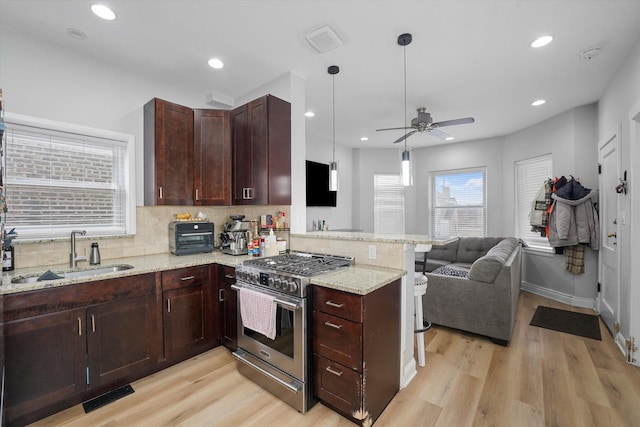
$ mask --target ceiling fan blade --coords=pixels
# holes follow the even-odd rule
[[[404,141],[407,138],[417,132],[418,132],[417,130],[413,130],[400,138],[393,142],[394,144],[397,143]]]
[[[474,120],[475,121],[473,117],[466,117],[468,118],[463,118],[444,121],[432,124],[433,127],[442,127],[456,125],[474,123]]]
[[[396,130],[401,130],[414,129],[411,127],[398,127],[394,128],[390,128],[376,129],[376,131]]]
[[[443,140],[446,140],[449,136],[449,135],[437,129],[427,129],[427,132],[431,135]]]

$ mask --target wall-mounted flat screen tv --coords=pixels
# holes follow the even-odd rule
[[[329,191],[329,166],[330,165],[306,160],[306,205],[310,207],[336,207],[337,196],[337,192],[333,191]]]

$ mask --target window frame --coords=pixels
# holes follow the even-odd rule
[[[483,220],[481,233],[483,238],[487,236],[488,219],[487,184],[488,179],[487,176],[488,172],[486,166],[479,166],[473,167],[435,171],[429,171],[428,178],[429,205],[428,207],[430,220],[429,221],[429,232],[432,237],[437,239],[446,238],[437,236],[435,227],[436,209],[440,209],[445,207],[435,206],[435,202],[434,198],[435,194],[435,181],[438,177],[446,175],[462,175],[467,173],[482,172],[483,186],[482,190],[483,204],[477,205],[446,206],[446,208],[461,209],[468,208],[482,208],[483,214]],[[447,238],[460,237],[467,237],[458,235],[453,236],[449,233]]]
[[[41,130],[53,134],[66,134],[70,136],[87,137],[93,146],[94,141],[102,139],[115,141],[123,144],[125,152],[123,158],[123,181],[125,193],[124,202],[124,233],[107,232],[107,227],[103,228],[87,226],[87,236],[113,237],[130,236],[136,234],[136,206],[135,143],[134,135],[46,119],[6,112],[4,118],[7,134],[13,128],[31,128],[37,131]],[[49,239],[54,240],[68,237],[66,229],[62,226],[58,231],[43,235],[41,231],[31,233],[27,230],[17,230],[21,241]],[[12,178],[7,175],[5,186],[10,189]],[[7,201],[9,212],[11,211],[11,198]],[[78,226],[69,224],[69,228]]]
[[[532,203],[537,193],[544,183],[544,179],[550,179],[553,175],[553,157],[551,153],[545,154],[525,159],[514,161],[514,198],[515,202],[514,223],[515,236],[525,242],[530,249],[549,253],[553,252],[547,237],[543,237],[531,231],[527,234],[523,234],[523,230],[531,228],[529,219]],[[531,181],[537,181],[527,183],[527,191],[525,196],[521,186],[521,180],[519,170],[519,165],[530,165],[542,162],[549,162],[546,166],[546,176],[539,179],[531,178]],[[521,209],[526,213],[526,222],[522,223],[523,217]]]

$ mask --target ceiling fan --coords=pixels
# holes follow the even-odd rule
[[[397,143],[401,142],[410,136],[418,132],[422,133],[425,132],[440,139],[445,140],[451,137],[446,133],[440,130],[438,128],[449,126],[464,124],[474,123],[474,117],[469,117],[456,119],[439,122],[434,123],[430,113],[427,113],[425,107],[421,107],[417,109],[417,116],[411,120],[411,127],[402,127],[378,129],[375,131],[398,130],[414,129],[403,136],[394,141],[393,143]]]

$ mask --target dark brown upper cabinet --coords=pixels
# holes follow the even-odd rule
[[[272,95],[266,95],[235,109],[231,113],[233,156],[233,205],[242,205],[291,204],[291,104]]]
[[[230,112],[222,110],[207,110],[195,109],[194,114],[194,167],[193,180],[195,205],[231,205],[231,161],[232,157]]]

